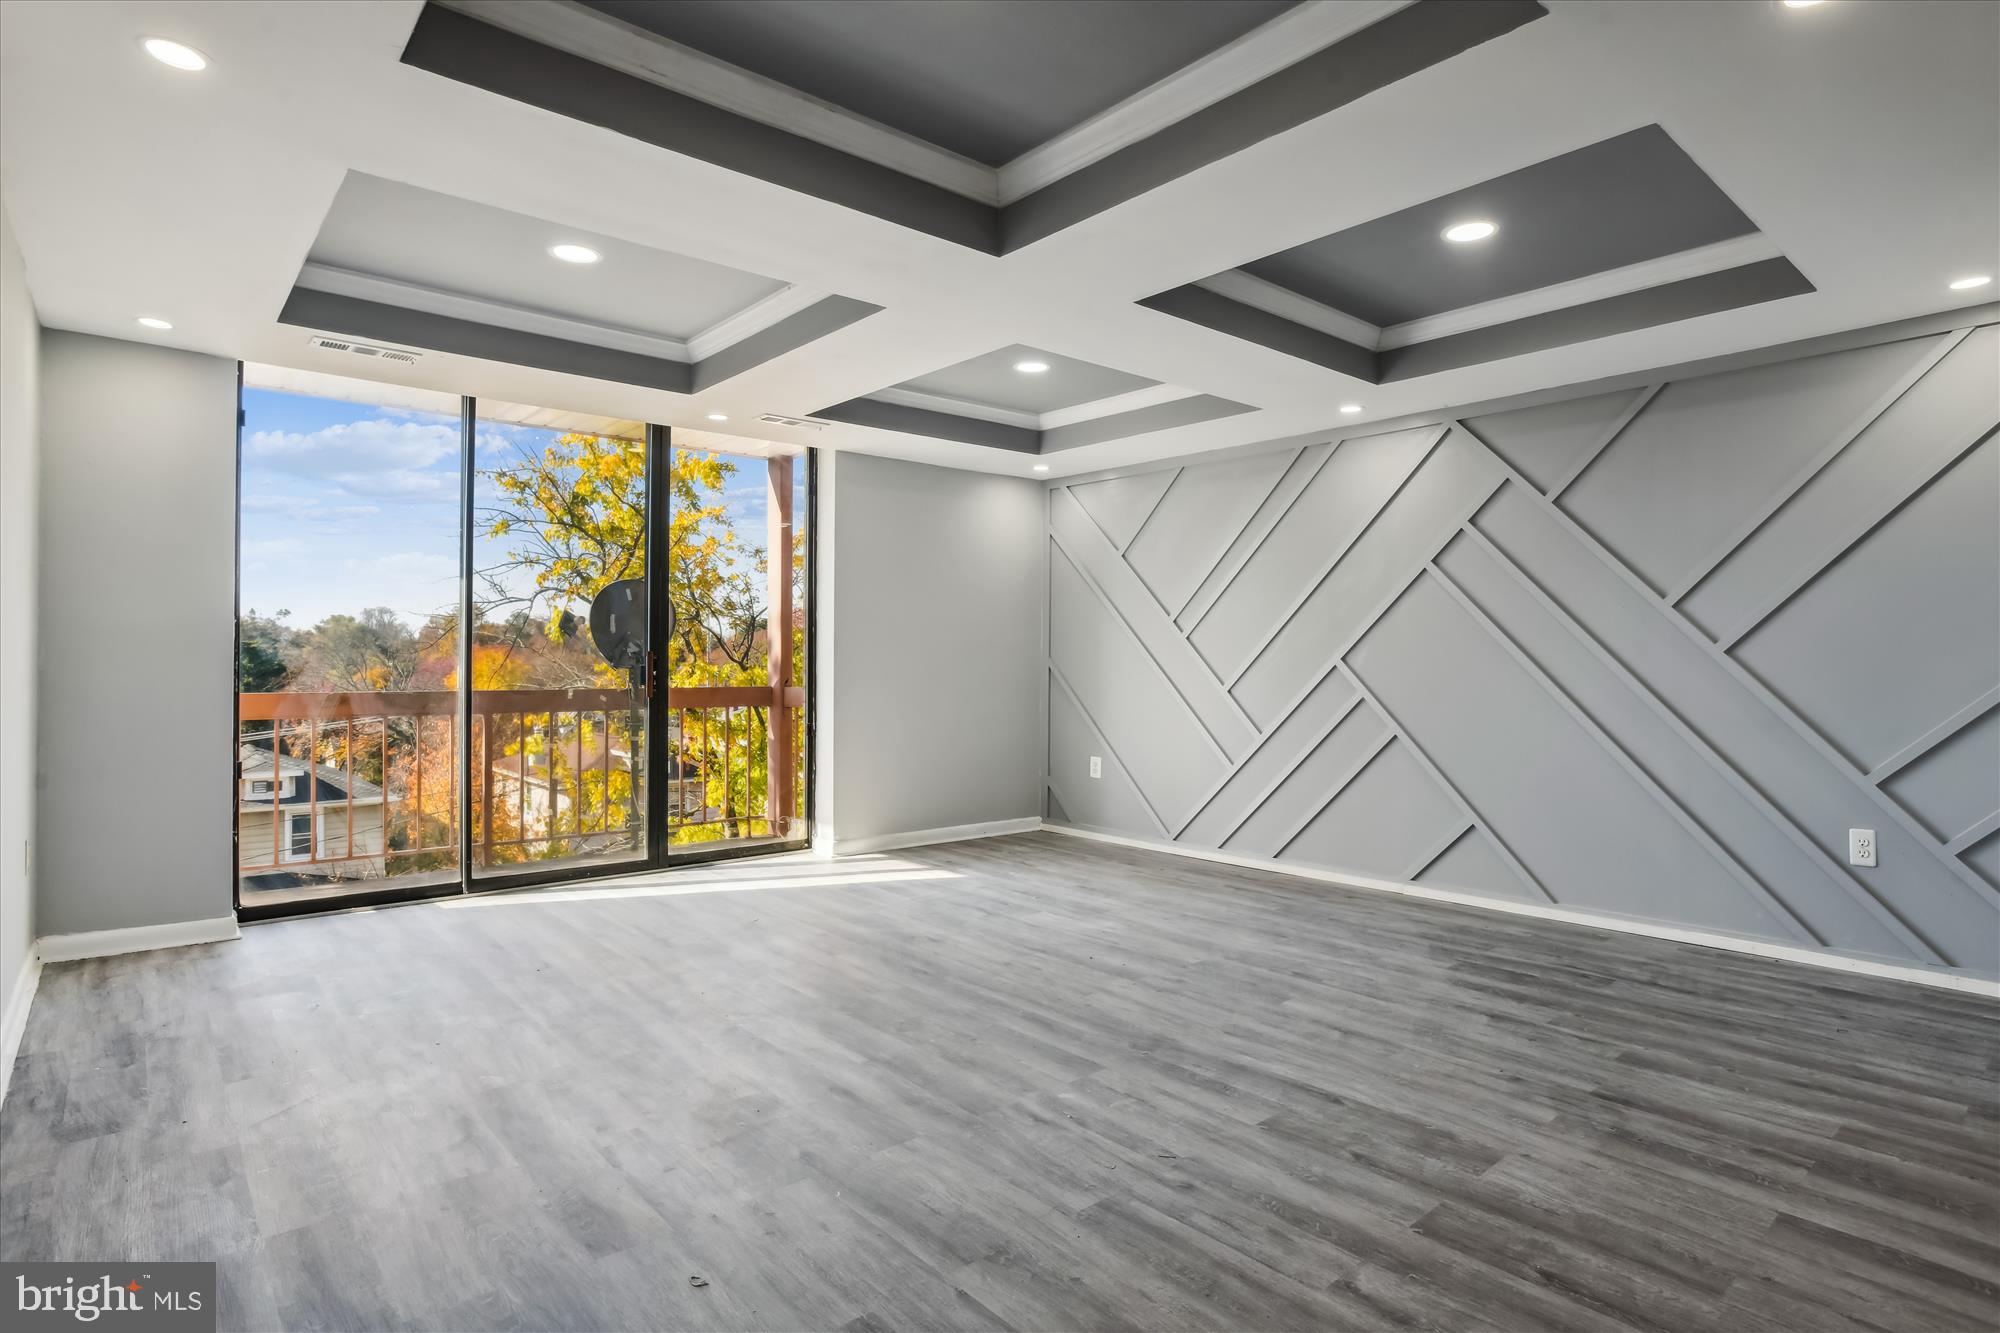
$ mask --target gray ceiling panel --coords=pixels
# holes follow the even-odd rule
[[[1378,325],[1390,326],[1753,233],[1757,227],[1659,126],[1653,124],[1355,226],[1243,266],[1259,277]],[[1467,220],[1491,220],[1500,230],[1488,240],[1460,245],[1442,239],[1445,228]]]
[[[616,329],[672,338],[689,337],[786,286],[778,280],[350,170],[338,191],[307,258],[316,263]],[[550,245],[567,242],[589,246],[604,256],[600,264],[580,265],[561,262],[548,255]]]
[[[1022,345],[1012,345],[904,382],[897,388],[1037,415],[1151,387],[1159,382],[1088,362],[1053,354]],[[1013,368],[1022,361],[1038,361],[1049,365],[1048,371],[1027,375]]]
[[[594,9],[988,165],[998,166],[1075,126],[1291,8],[1296,0],[1094,0],[1090,3],[1022,3],[1018,0],[757,0],[585,0]]]

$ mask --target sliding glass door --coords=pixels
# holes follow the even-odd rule
[[[473,418],[472,557],[472,641],[470,647],[471,816],[470,873],[475,880],[545,870],[644,865],[651,854],[645,784],[652,698],[647,676],[653,650],[649,612],[649,472],[647,430],[643,425],[481,400]]]
[[[664,427],[262,367],[245,367],[240,470],[236,811],[238,902],[246,918],[645,869],[720,856],[804,846],[810,829],[811,459],[808,452],[697,431],[672,436]]]
[[[806,683],[810,642],[810,465],[805,452],[702,432],[675,432],[671,453],[668,587],[671,615],[666,658],[668,677],[667,833],[670,859],[678,862],[804,843],[808,836]]]

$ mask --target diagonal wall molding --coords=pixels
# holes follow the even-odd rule
[[[1585,729],[1592,739],[1742,885],[1747,892],[1787,926],[1801,943],[1824,946],[1827,941],[1816,934],[1694,819],[1684,805],[1658,783],[1581,705],[1534,662],[1511,635],[1497,624],[1433,561],[1425,571],[1472,619],[1522,667],[1541,690]]]
[[[1910,557],[1948,561],[1987,551],[1989,601],[2000,603],[2000,499],[1974,493],[1991,467],[1995,420],[1961,434],[1980,397],[2000,404],[2000,372],[1981,361],[1995,326],[1919,334],[1906,361],[1889,350],[1875,398],[1844,420],[1819,412],[1828,433],[1793,453],[1803,461],[1749,490],[1717,492],[1731,516],[1725,537],[1680,538],[1686,566],[1653,583],[1617,553],[1627,534],[1613,523],[1601,538],[1568,513],[1572,490],[1602,514],[1655,502],[1632,485],[1636,447],[1671,459],[1683,419],[1718,432],[1822,385],[1863,392],[1837,351],[1764,366],[1793,398],[1767,400],[1756,376],[1694,400],[1665,381],[1566,418],[1534,416],[1546,403],[1485,415],[1478,429],[1448,417],[1434,422],[1417,462],[1366,501],[1374,507],[1355,526],[1327,525],[1327,468],[1346,454],[1342,489],[1355,477],[1354,436],[1297,448],[1254,508],[1241,504],[1218,529],[1199,503],[1214,471],[1181,467],[1165,488],[1132,493],[1148,542],[1217,553],[1182,607],[1166,607],[1129,568],[1130,552],[1090,524],[1096,591],[1129,629],[1139,616],[1155,663],[1187,652],[1234,701],[1257,669],[1249,740],[1204,774],[1186,817],[1124,831],[1210,849],[1230,842],[1263,810],[1255,841],[1314,866],[1363,820],[1375,859],[1386,829],[1405,882],[1421,888],[1447,858],[1501,898],[1502,865],[1544,904],[1576,908],[1533,858],[1574,889],[1576,870],[1550,849],[1594,836],[1593,827],[1648,827],[1699,886],[1632,859],[1604,876],[1591,910],[1698,929],[1751,934],[1774,944],[1989,976],[2000,975],[2000,888],[1986,881],[2000,810],[1967,824],[1964,798],[1930,809],[1971,753],[1961,736],[2000,704],[2000,634],[1981,642],[1991,608],[1957,603],[1919,622],[1944,638],[1907,658],[1974,664],[1947,677],[1853,678],[1882,715],[1868,768],[1834,741],[1851,720],[1817,716],[1827,690],[1794,690],[1795,660],[1766,650],[1756,670],[1733,651],[1777,626],[1796,638],[1802,595],[1888,561],[1883,577],[1919,579]],[[1480,736],[1491,718],[1495,742],[1531,696],[1574,730],[1548,741],[1619,775],[1569,809],[1536,802],[1529,769],[1510,781],[1508,756]],[[1401,669],[1429,626],[1453,623],[1507,669],[1464,676],[1451,643],[1438,643],[1415,676]],[[1569,443],[1538,448],[1546,482],[1534,485],[1478,431],[1503,428],[1514,452],[1543,419],[1570,430]],[[1449,828],[1384,807],[1426,778],[1462,816]],[[1065,814],[1080,827],[1119,830],[1097,814],[1088,778],[1052,772]],[[1875,869],[1844,865],[1845,827],[1874,818],[1884,859]],[[1687,609],[1754,605],[1746,632],[1712,637]],[[1911,515],[1947,487],[1954,530],[1913,533]],[[1308,769],[1307,760],[1363,708],[1388,729],[1353,734]],[[1421,745],[1375,684],[1412,708],[1440,750]],[[1848,656],[1830,642],[1811,670],[1841,674]],[[1299,837],[1338,801],[1344,814],[1306,845]],[[1400,750],[1395,772],[1363,783],[1360,775]],[[1154,487],[1144,472],[1089,483]],[[1198,637],[1223,651],[1224,670],[1194,650]],[[1460,696],[1442,713],[1433,688]],[[1055,486],[1051,524],[1069,502]],[[1370,537],[1395,510],[1397,531]]]
[[[1774,827],[1778,829],[1844,893],[1870,912],[1916,956],[1941,964],[1942,956],[1913,932],[1845,866],[1833,859],[1751,782],[1625,667],[1614,655],[1475,526],[1468,524],[1464,534],[1482,549],[1512,579],[1533,598],[1635,698],[1662,720],[1680,739],[1733,787],[1739,797]]]

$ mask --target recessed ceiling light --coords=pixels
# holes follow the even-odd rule
[[[583,265],[598,263],[602,257],[596,250],[578,244],[564,243],[551,246],[548,252],[554,257],[564,262]]]
[[[1019,373],[1028,374],[1040,374],[1049,370],[1049,364],[1043,361],[1035,360],[1024,360],[1015,363],[1013,368]]]
[[[156,60],[178,70],[193,72],[205,69],[209,62],[201,52],[187,45],[163,38],[153,37],[142,40],[142,48]]]
[[[715,422],[724,422],[728,420],[728,415],[718,412],[707,413],[707,420]]]
[[[1817,6],[1823,0],[1783,0],[1784,6],[1788,8],[1801,9]]]
[[[1043,464],[1035,464],[1032,470],[1037,473],[1045,473],[1049,471],[1049,465]]]
[[[1454,243],[1468,243],[1485,239],[1493,235],[1497,230],[1496,224],[1487,220],[1470,220],[1447,227],[1442,234],[1443,238]]]
[[[149,329],[165,331],[170,330],[174,327],[169,321],[155,317],[146,316],[137,318],[137,323]]]
[[[1359,413],[1363,410],[1362,405],[1350,403],[1341,405],[1339,409],[1340,413],[1350,415]]]
[[[1991,275],[1973,275],[1954,280],[1948,284],[1951,290],[1970,290],[1988,285],[1992,280]]]

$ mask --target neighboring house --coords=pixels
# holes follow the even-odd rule
[[[255,744],[241,745],[238,803],[239,860],[247,874],[287,875],[291,880],[377,878],[385,874],[384,805],[380,787],[357,777],[351,780],[340,766],[308,763],[302,756],[280,755],[274,773],[271,750]]]
[[[621,744],[612,744],[607,752],[603,739],[592,739],[578,756],[570,742],[561,742],[562,775],[551,784],[545,753],[502,755],[496,759],[491,787],[499,809],[511,817],[518,815],[524,836],[537,841],[553,835],[566,838],[575,836],[572,769],[592,776],[630,773],[630,751]],[[704,815],[705,783],[699,767],[685,762],[678,753],[678,723],[670,724],[670,753],[667,775],[672,820],[700,820]],[[584,846],[602,842],[606,849],[620,845],[627,837],[616,813],[612,814],[610,831],[583,835]],[[603,787],[600,783],[583,811],[586,822],[598,826],[605,818]],[[636,823],[643,817],[637,808],[628,811],[629,822]]]

